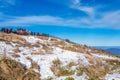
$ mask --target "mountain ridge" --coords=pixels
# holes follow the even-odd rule
[[[107,49],[106,50],[106,51],[112,53],[113,54],[120,55],[120,48],[109,48]]]
[[[110,52],[108,53],[114,54],[119,56],[120,54],[120,46],[93,46],[93,48],[96,48],[104,50],[107,52]]]

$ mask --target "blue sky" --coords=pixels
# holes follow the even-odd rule
[[[73,0],[0,0],[0,27],[13,27],[17,28],[18,27],[23,27],[30,30],[35,31],[42,33],[46,33],[60,37],[64,39],[66,38],[70,39],[70,40],[81,44],[85,44],[91,46],[120,46],[120,0]]]

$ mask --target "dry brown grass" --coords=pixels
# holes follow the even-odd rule
[[[55,75],[56,76],[69,76],[74,74],[76,72],[73,70],[69,70],[63,67],[61,67],[51,66],[51,69]]]
[[[28,70],[19,63],[13,60],[11,60],[11,59],[4,56],[5,57],[0,57],[1,58],[0,63],[0,80],[40,80],[39,77],[40,79],[40,75],[32,70]]]
[[[89,80],[106,80],[104,78],[106,74],[110,73],[114,70],[120,68],[120,61],[114,60],[109,60],[99,59],[95,59],[94,63],[91,63],[94,65],[88,65],[90,66],[86,67],[79,65],[79,66],[76,71],[77,72],[77,76],[81,76],[84,72],[89,78]]]
[[[57,41],[53,42],[51,42],[53,46],[59,47],[59,45],[65,46],[67,44],[62,40],[59,41],[55,42]],[[61,48],[63,48],[62,46]]]
[[[111,71],[115,70],[120,68],[120,61],[116,60],[106,60],[106,61],[110,67]],[[120,72],[120,70],[116,71],[119,72]]]
[[[33,48],[32,44],[31,44],[27,42],[23,43],[25,44],[21,44],[21,46],[31,48]]]
[[[35,44],[31,46],[37,47],[40,47],[40,43],[36,42],[38,43]]]
[[[19,48],[17,47],[16,47],[12,50],[16,53],[20,52],[19,51]]]
[[[59,76],[61,74],[59,72],[61,71],[59,69],[61,64],[62,64],[60,60],[58,59],[56,59],[52,61],[53,65],[52,64],[51,69],[56,76]]]
[[[90,52],[94,54],[98,53],[109,56],[118,57],[116,55],[112,54],[101,49],[91,48],[91,51]]]
[[[104,80],[104,76],[107,75],[105,74],[109,72],[109,66],[105,66],[104,68],[101,68],[93,66],[88,66],[90,67],[78,67],[77,70],[77,76],[81,76],[84,72],[89,78],[89,80]]]
[[[70,70],[66,68],[68,67],[61,67],[61,63],[62,64],[60,60],[58,59],[57,59],[53,61],[53,66],[52,64],[51,69],[55,75],[56,76],[69,76],[74,74],[76,72],[74,70]],[[70,66],[74,65],[72,62]]]
[[[11,33],[9,34],[0,32],[0,38],[1,40],[10,41],[15,41],[13,42],[21,41],[25,41],[25,39],[15,34]]]
[[[59,68],[59,76],[69,76],[74,74],[75,72],[75,70],[72,70],[66,69],[62,67],[63,68]]]
[[[59,76],[60,74],[59,73],[60,71],[58,67],[52,66],[51,65],[51,70],[54,74],[55,76]]]
[[[55,38],[51,38],[50,41],[57,42],[59,40]]]
[[[72,66],[76,66],[78,65],[74,62],[71,62],[67,64],[67,68],[71,68]]]
[[[40,36],[40,39],[44,40],[48,40],[48,37],[42,36]]]
[[[86,53],[82,54],[88,59],[89,63],[93,63],[92,64],[95,62],[95,58],[90,54]]]
[[[56,59],[52,61],[53,65],[58,67],[63,63],[58,59]]]
[[[38,50],[40,51],[33,52],[30,54],[35,55],[44,55],[46,53],[42,50]]]
[[[17,54],[13,54],[12,57],[16,58],[20,57],[20,55],[16,53]]]
[[[34,69],[40,70],[40,68],[36,62],[32,61],[31,62],[31,68]]]
[[[55,41],[51,42],[53,46],[59,47],[65,50],[67,50],[75,52],[86,53],[84,52],[88,53],[85,51],[86,47],[84,46],[79,45],[70,43],[69,44],[67,43],[63,40],[58,40],[60,41]],[[61,46],[60,47],[60,45],[61,45]]]
[[[43,45],[42,49],[46,51],[44,52],[47,54],[52,54],[53,53],[53,49],[45,45]]]

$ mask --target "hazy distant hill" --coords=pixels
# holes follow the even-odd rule
[[[102,49],[108,52],[113,54],[120,55],[120,46],[94,46],[94,48]]]
[[[108,48],[110,49],[106,49],[105,51],[115,54],[120,55],[120,49],[118,48]]]

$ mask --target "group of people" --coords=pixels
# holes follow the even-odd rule
[[[31,32],[22,28],[16,29],[18,30],[13,30],[12,28],[8,29],[9,28],[1,28],[1,30],[0,31],[5,33],[9,33],[7,34],[12,33],[20,35],[31,35],[36,36],[40,36],[42,35],[38,32]]]
[[[57,38],[59,37],[52,36],[48,34],[44,33],[40,34],[39,32],[32,32],[22,28],[18,28],[17,30],[13,30],[12,28],[1,28],[0,32],[9,33],[7,34],[12,33],[20,35],[27,35],[38,36],[38,37],[42,36],[51,37]],[[72,42],[68,39],[65,39],[66,42]],[[60,37],[59,39],[61,39]]]

